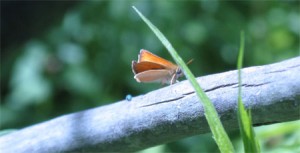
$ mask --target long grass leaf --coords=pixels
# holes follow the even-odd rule
[[[251,153],[256,152],[254,153],[260,152],[260,149],[259,144],[255,136],[254,130],[252,126],[251,111],[246,111],[242,101],[242,95],[241,97],[242,91],[241,87],[242,83],[241,70],[243,61],[244,51],[244,32],[241,32],[241,39],[237,65],[238,71],[238,86],[239,84],[238,91],[238,119],[240,128],[240,132],[243,139],[245,153]]]
[[[155,34],[167,49],[176,62],[182,69],[185,75],[190,82],[194,88],[203,105],[205,113],[205,116],[207,120],[211,130],[213,134],[213,136],[221,152],[225,153],[229,153],[234,152],[234,149],[232,144],[222,125],[216,110],[215,109],[212,103],[208,97],[201,88],[197,82],[194,76],[189,69],[185,63],[165,36],[161,33],[159,29],[155,26],[141,13],[133,6],[133,8],[143,20],[150,28]]]

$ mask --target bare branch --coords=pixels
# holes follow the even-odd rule
[[[145,95],[134,97],[131,102],[124,100],[108,105],[72,114],[59,117],[46,122],[31,126],[10,134],[0,137],[0,151],[5,152],[55,152],[90,151],[106,152],[119,151],[126,152],[139,150],[160,144],[199,134],[210,132],[208,125],[204,116],[203,108],[188,81],[181,82],[149,93]],[[253,124],[259,125],[298,120],[300,116],[300,56],[289,60],[274,64],[269,65],[246,68],[242,70],[242,84],[243,100],[247,108],[251,108],[253,117]],[[236,113],[237,105],[237,71],[231,71],[223,73],[216,74],[198,78],[198,81],[213,102],[226,129],[230,130],[234,130],[238,128]]]

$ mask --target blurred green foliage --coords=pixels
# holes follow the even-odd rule
[[[127,1],[114,0],[114,1],[41,2],[1,1],[1,114],[1,129],[16,129],[24,127],[65,114],[99,106],[125,99],[126,94],[139,95],[160,88],[161,84],[140,84],[135,81],[131,70],[131,61],[137,59],[138,52],[142,48],[147,49],[167,59],[171,59],[166,50],[156,37],[131,8],[133,4],[164,33],[182,57],[187,61],[193,57],[194,61],[189,66],[196,76],[222,72],[234,69],[238,52],[240,31],[244,30],[246,35],[245,54],[245,67],[272,63],[294,57],[299,55],[300,16],[299,9],[300,1],[246,1],[242,2],[194,1],[127,0]],[[171,143],[157,148],[163,152],[209,152],[218,151],[209,133],[200,137],[198,136]],[[231,134],[232,140],[239,140],[236,131]],[[287,141],[293,134],[286,135],[280,138]],[[299,138],[293,142],[299,142]]]

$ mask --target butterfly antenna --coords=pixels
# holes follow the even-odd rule
[[[194,59],[192,59],[190,60],[186,63],[188,65],[193,62]]]

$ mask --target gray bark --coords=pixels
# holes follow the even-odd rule
[[[58,117],[54,119],[28,127],[12,133],[0,137],[0,150],[5,153],[28,152],[63,152],[86,151],[105,152],[120,151],[124,152],[135,151],[172,141],[191,136],[211,132],[206,121],[202,105],[199,101],[193,89],[188,81],[183,81],[173,85],[162,88],[137,97],[133,97],[131,101],[123,100],[112,104],[91,109],[84,111]],[[242,71],[242,98],[247,108],[251,108],[253,123],[255,125],[262,125],[290,121],[299,119],[300,115],[300,57],[298,57],[281,62],[269,65],[244,68]],[[238,128],[237,117],[237,71],[230,71],[228,72],[201,77],[197,79],[199,83],[211,99],[217,110],[224,126],[228,130],[235,130]]]

